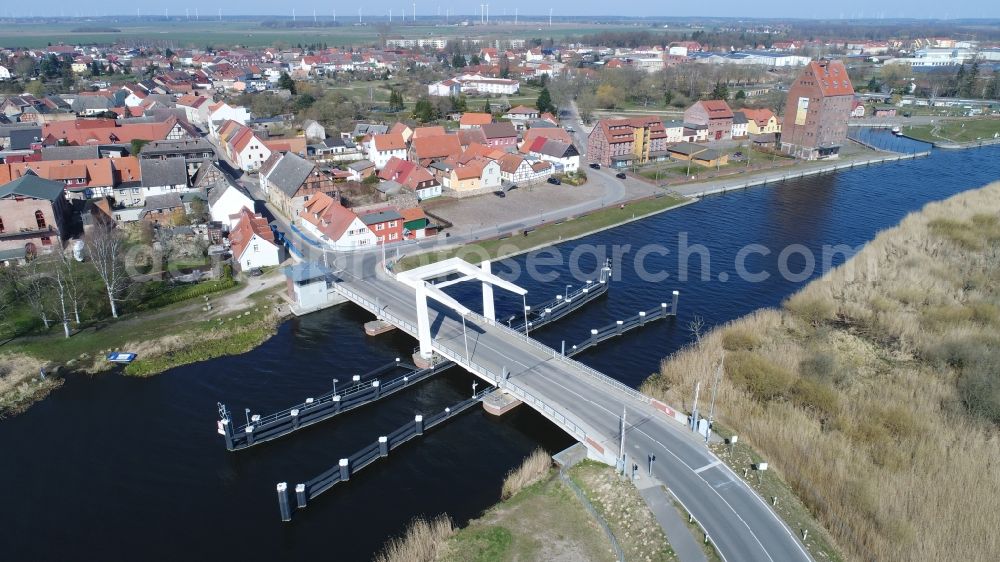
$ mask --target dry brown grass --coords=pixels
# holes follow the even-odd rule
[[[1000,182],[928,206],[906,218],[898,227],[880,234],[858,256],[789,299],[783,310],[762,310],[706,335],[698,345],[681,351],[663,363],[660,374],[647,381],[643,390],[670,402],[685,404],[697,381],[710,382],[720,356],[726,352],[726,373],[717,397],[722,422],[740,434],[778,470],[835,539],[848,559],[890,561],[933,560],[996,560],[1000,554],[1000,432],[997,425],[1000,401],[1000,235]]]
[[[28,355],[6,353],[0,355],[0,418],[20,413],[31,404],[40,399],[62,384],[62,379],[53,372],[43,380],[39,377],[40,370],[46,363]]]
[[[513,496],[526,487],[539,481],[547,475],[552,463],[551,455],[539,448],[533,451],[518,467],[509,471],[504,481],[501,494],[502,499],[507,499]]]
[[[429,521],[423,518],[416,518],[411,522],[404,535],[391,539],[380,553],[375,556],[374,562],[431,562],[436,559],[441,548],[444,544],[455,532],[452,521],[447,515],[443,514]]]

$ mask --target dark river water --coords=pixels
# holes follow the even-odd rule
[[[279,520],[274,484],[302,482],[421,413],[433,413],[470,395],[472,377],[455,369],[391,398],[248,451],[228,453],[216,431],[217,401],[226,402],[240,420],[245,406],[259,413],[279,409],[328,390],[334,377],[344,380],[412,352],[415,341],[398,333],[366,338],[361,325],[371,317],[351,304],[285,322],[276,336],[250,353],[182,367],[143,381],[112,374],[93,377],[73,376],[57,391],[22,415],[0,422],[1,560],[173,560],[182,559],[275,560],[310,555],[339,560],[366,560],[415,516],[449,513],[460,525],[497,501],[503,476],[536,446],[555,451],[571,444],[570,438],[525,406],[499,420],[475,409],[400,449],[314,501],[286,525]],[[689,321],[697,314],[710,326],[780,302],[821,271],[823,245],[859,246],[927,203],[998,179],[1000,147],[955,152],[937,151],[930,158],[866,168],[706,198],[697,204],[561,245],[562,265],[537,265],[536,271],[553,279],[518,275],[531,303],[554,297],[572,282],[570,261],[591,272],[599,261],[592,249],[630,244],[608,295],[584,310],[535,334],[552,346],[585,340],[590,330],[669,300],[672,289],[680,291],[680,316],[611,341],[581,356],[582,361],[633,386],[656,370],[660,360],[690,341]],[[687,280],[679,279],[680,235],[686,235],[687,246],[702,244],[710,257],[709,279],[703,279],[700,258],[690,257]],[[768,280],[754,283],[737,275],[737,253],[748,244],[759,244],[744,262],[748,272],[771,274]],[[634,253],[648,244],[661,244],[641,262],[647,272],[670,274],[665,280],[647,281],[635,269]],[[500,318],[517,310],[520,302],[498,295]],[[537,259],[524,255],[496,268],[503,274]],[[473,303],[478,297],[476,288],[458,286],[452,293]],[[786,261],[779,253],[792,244],[802,244]],[[572,257],[573,249],[588,250],[579,261]],[[815,254],[816,266],[809,271],[808,252]],[[784,261],[793,276],[778,273]]]

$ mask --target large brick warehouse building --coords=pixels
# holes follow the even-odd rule
[[[791,155],[805,159],[838,158],[841,147],[846,141],[850,114],[855,93],[844,64],[836,60],[820,60],[809,63],[793,83],[788,93],[782,130],[782,150]]]

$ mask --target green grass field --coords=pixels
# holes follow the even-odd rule
[[[37,48],[52,44],[105,44],[118,42],[157,43],[176,48],[203,48],[208,45],[219,48],[237,45],[251,47],[272,46],[281,43],[292,46],[300,44],[325,43],[329,46],[376,45],[385,29],[384,22],[377,20],[366,21],[365,25],[357,25],[357,20],[343,16],[338,27],[263,28],[257,20],[214,20],[204,13],[199,22],[182,18],[168,20],[119,22],[109,18],[96,21],[78,21],[34,23],[30,20],[19,20],[16,25],[7,25],[0,29],[0,47],[18,47]],[[417,25],[395,26],[388,28],[388,35],[393,37],[502,38],[560,38],[604,31],[632,29],[636,27],[617,24],[557,24],[550,27],[533,22],[516,26],[507,24],[484,26],[432,25]],[[85,26],[114,27],[121,32],[73,32]]]
[[[972,142],[978,140],[989,140],[1000,134],[1000,119],[972,119],[965,120],[946,121],[931,125],[912,126],[903,128],[903,133],[910,137],[929,142]]]

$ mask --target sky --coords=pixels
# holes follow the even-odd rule
[[[879,3],[868,0],[844,0],[840,2],[804,2],[797,0],[771,0],[766,2],[741,0],[717,0],[708,5],[692,2],[676,2],[666,3],[661,0],[633,0],[612,6],[606,2],[566,0],[519,3],[515,0],[511,2],[494,1],[489,8],[491,19],[513,19],[516,8],[520,14],[547,15],[550,8],[556,16],[592,16],[605,15],[683,17],[689,16],[831,18],[871,19],[886,18],[952,19],[959,18],[1000,18],[1000,3],[993,0],[887,0]],[[357,17],[357,9],[361,4],[363,14],[385,16],[391,8],[395,19],[405,11],[411,17],[414,3],[404,0],[342,1],[296,0],[277,2],[270,0],[244,0],[238,3],[211,0],[204,2],[193,0],[149,0],[138,3],[142,15],[163,15],[166,8],[171,16],[194,15],[196,6],[201,16],[215,15],[220,7],[225,15],[267,14],[291,16],[293,7],[298,17],[311,18],[314,10],[320,16],[330,16],[337,10],[338,19],[349,16]],[[31,3],[19,3],[15,6],[0,9],[3,16],[53,15],[96,15],[106,15],[110,13],[136,14],[122,9],[120,4],[111,9],[107,4],[81,3],[77,0],[50,0],[44,3],[45,9],[34,11]],[[480,15],[480,2],[474,1],[425,0],[416,4],[418,16],[436,15],[439,9],[443,16],[448,8],[452,14]]]

